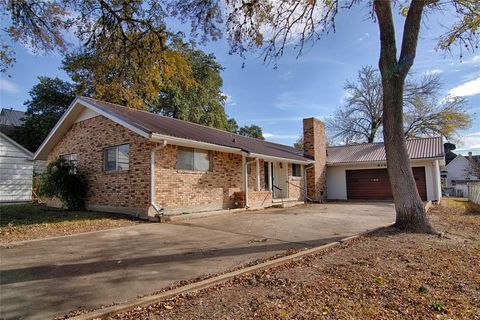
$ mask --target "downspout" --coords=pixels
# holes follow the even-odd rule
[[[311,166],[306,166],[304,170],[304,188],[305,192],[304,196],[305,198],[305,202],[309,202],[307,201],[313,202],[313,200],[308,198],[308,181],[307,170],[311,169],[315,167],[314,165],[309,165]]]
[[[256,162],[256,159],[249,161],[244,163],[244,177],[245,181],[244,185],[245,187],[244,194],[244,206],[247,210],[249,208],[248,203],[248,165],[253,163]]]
[[[159,145],[155,147],[151,150],[150,159],[150,204],[152,208],[156,211],[155,217],[159,219],[161,221],[163,221],[164,215],[164,210],[163,208],[159,208],[155,202],[155,168],[155,152],[163,148],[167,145],[167,141],[163,140],[162,144]]]

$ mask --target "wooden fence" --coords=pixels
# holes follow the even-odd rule
[[[480,204],[480,183],[472,183],[468,185],[468,190],[469,200],[474,203],[476,204]]]

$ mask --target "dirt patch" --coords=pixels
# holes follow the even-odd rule
[[[430,212],[430,220],[437,230],[443,233],[443,237],[429,235],[400,233],[392,227],[320,254],[306,257],[301,260],[264,271],[241,276],[223,284],[193,293],[178,296],[173,299],[118,315],[111,319],[244,319],[252,318],[269,319],[440,319],[480,319],[480,216],[469,213],[465,205],[450,205],[447,200],[443,205],[434,207]]]
[[[5,245],[12,242],[76,234],[78,233],[102,230],[133,225],[141,223],[141,221],[132,219],[127,216],[106,213],[102,213],[79,211],[73,211],[53,210],[42,206],[38,206],[31,204],[24,204],[20,205],[6,205],[0,206],[0,245]]]

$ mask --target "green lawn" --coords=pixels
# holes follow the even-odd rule
[[[14,241],[34,239],[55,236],[66,235],[78,233],[112,228],[137,224],[140,222],[124,215],[83,211],[69,211],[54,209],[32,204],[15,204],[13,205],[4,205],[0,206],[0,243],[6,243]]]

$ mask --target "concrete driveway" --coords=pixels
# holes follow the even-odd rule
[[[0,276],[0,318],[11,319],[43,319],[65,314],[77,308],[92,308],[133,299],[139,295],[152,293],[175,281],[190,279],[203,275],[217,273],[258,258],[271,256],[285,249],[316,246],[393,222],[394,218],[394,206],[389,203],[331,203],[325,204],[300,206],[286,209],[276,209],[220,215],[202,218],[184,220],[165,224],[147,224],[67,237],[30,242],[1,249]]]

